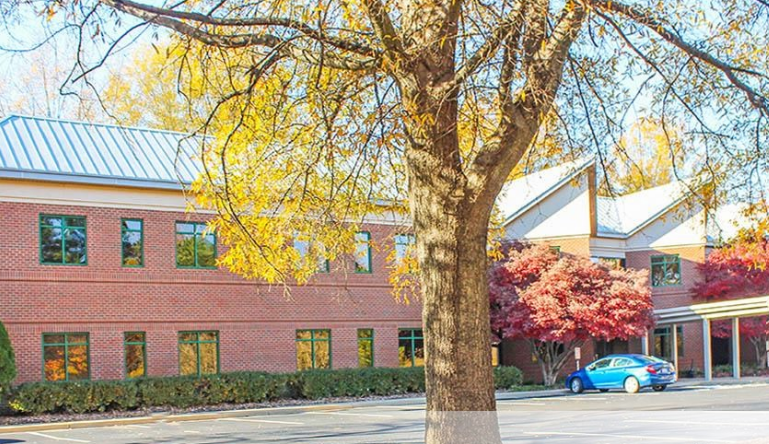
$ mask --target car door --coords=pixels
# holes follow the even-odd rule
[[[605,358],[594,362],[594,363],[589,365],[586,369],[589,378],[595,388],[604,388],[607,383],[607,372],[610,368],[613,358]]]
[[[624,357],[616,357],[612,362],[605,372],[606,385],[602,388],[622,388],[626,377],[627,377],[629,367],[636,365],[631,359]]]

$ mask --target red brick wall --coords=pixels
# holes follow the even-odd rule
[[[0,202],[0,245],[4,246],[0,260],[0,319],[7,325],[17,356],[19,371],[18,382],[42,379],[41,335],[44,331],[90,332],[91,373],[94,379],[120,378],[124,377],[122,340],[124,331],[146,331],[149,375],[172,375],[178,373],[177,332],[183,330],[218,330],[220,334],[220,365],[222,371],[249,370],[289,371],[296,369],[294,330],[308,328],[327,328],[332,330],[333,367],[357,366],[356,328],[375,328],[375,359],[378,366],[397,366],[397,328],[402,327],[419,327],[421,307],[416,303],[405,305],[395,301],[390,291],[386,261],[389,248],[372,248],[373,274],[356,274],[340,259],[331,265],[332,273],[318,275],[309,286],[292,287],[290,296],[285,295],[282,287],[244,280],[224,270],[201,270],[177,269],[175,263],[174,223],[178,220],[205,221],[204,215],[153,211]],[[40,265],[39,260],[39,213],[87,216],[88,266]],[[140,218],[144,219],[145,267],[137,269],[121,268],[120,218]],[[393,230],[389,225],[368,226],[374,243],[384,245],[391,242]]]

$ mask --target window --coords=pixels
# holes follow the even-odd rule
[[[495,367],[499,366],[500,354],[500,344],[492,344],[491,351],[491,362],[493,367]]]
[[[612,362],[612,358],[606,358],[598,361],[591,365],[588,369],[592,371],[593,370],[607,369],[609,367]]]
[[[121,238],[122,248],[121,252],[122,258],[122,266],[127,267],[143,267],[143,221],[139,219],[121,219]]]
[[[654,355],[668,361],[674,361],[673,355],[672,328],[669,326],[666,327],[656,328],[653,333]],[[677,326],[677,332],[678,354],[680,356],[684,355],[683,326]]]
[[[206,232],[208,226],[204,223],[186,222],[176,222],[176,263],[178,268],[216,268],[216,238],[215,234]]]
[[[357,333],[358,341],[358,355],[359,367],[374,367],[374,352],[373,348],[374,334],[374,329],[358,329]]]
[[[356,247],[355,252],[355,273],[372,273],[371,250],[370,241],[371,237],[369,232],[358,232],[355,236]]]
[[[294,247],[299,254],[301,262],[305,260],[308,254],[311,254],[318,257],[318,267],[317,272],[322,273],[328,273],[330,270],[329,260],[324,258],[323,255],[324,247],[318,243],[315,243],[297,236],[294,240]]]
[[[297,363],[297,370],[316,369],[331,369],[331,334],[330,330],[314,330],[296,330],[296,337]]]
[[[559,246],[551,246],[550,245],[549,250],[554,253],[560,258],[561,254],[561,247]]]
[[[44,333],[42,338],[43,346],[43,372],[45,381],[71,381],[88,380],[90,376],[89,353],[89,333]]]
[[[146,367],[146,336],[144,332],[125,332],[124,337],[125,365],[126,377],[129,379],[146,376],[147,372]]]
[[[81,265],[87,265],[86,244],[86,219],[82,216],[62,216],[40,215],[40,259],[42,264]]]
[[[424,366],[424,341],[422,329],[399,329],[398,341],[399,351],[399,362],[401,367],[419,367]]]
[[[614,368],[627,367],[634,365],[633,361],[627,358],[615,358],[612,364],[613,369]]]
[[[219,372],[219,338],[218,331],[188,331],[186,332],[179,332],[178,336],[179,344],[179,366],[181,375],[195,375],[200,376],[206,374],[215,374]]]
[[[652,287],[660,287],[678,285],[682,283],[681,277],[680,258],[678,255],[661,255],[659,256],[651,256],[651,267]]]
[[[620,270],[625,268],[625,258],[603,257],[598,257],[597,260],[598,263],[612,270]]]
[[[400,264],[409,254],[413,254],[412,250],[415,244],[415,236],[412,234],[399,234],[394,237],[395,243],[395,260],[396,264]]]

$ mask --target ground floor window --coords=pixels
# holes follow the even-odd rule
[[[419,367],[424,366],[424,339],[422,329],[399,329],[398,343],[399,351],[399,363],[401,367]]]
[[[186,331],[184,332],[179,332],[178,338],[179,342],[179,366],[181,375],[194,375],[215,374],[219,372],[219,335],[217,331]]]
[[[42,338],[43,348],[43,367],[44,379],[48,381],[69,381],[88,380],[90,376],[89,347],[89,333],[44,333]]]
[[[653,332],[654,355],[658,357],[669,361],[673,361],[673,340],[672,329],[669,325],[665,327],[657,328]],[[683,326],[677,326],[677,332],[678,354],[680,356],[684,355],[684,349]]]
[[[625,354],[629,353],[629,344],[627,340],[616,339],[611,341],[603,341],[595,340],[595,352],[596,358],[598,358],[614,354]]]
[[[357,333],[358,343],[358,355],[359,367],[374,367],[374,352],[373,348],[374,334],[374,329],[358,329]]]
[[[124,337],[125,363],[126,377],[130,379],[140,377],[146,376],[146,336],[144,332],[125,332]]]
[[[327,369],[331,368],[331,332],[327,329],[310,329],[306,330],[296,330],[296,337],[297,365],[297,370],[316,369]]]

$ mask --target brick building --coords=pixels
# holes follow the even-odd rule
[[[394,244],[414,241],[404,231],[404,221],[394,216],[373,218],[357,238],[362,256],[332,261],[305,286],[285,288],[245,280],[215,266],[214,259],[224,248],[204,227],[211,213],[184,211],[189,207],[180,183],[190,183],[199,171],[191,139],[179,133],[18,116],[0,119],[0,270],[0,318],[7,326],[16,351],[19,374],[17,381],[99,379],[256,370],[293,372],[296,368],[420,365],[423,357],[419,303],[400,304],[391,296],[386,259]],[[547,243],[565,252],[585,255],[620,266],[651,270],[654,303],[658,309],[692,304],[690,288],[699,278],[695,268],[713,244],[715,228],[682,181],[614,199],[597,196],[594,159],[586,159],[535,173],[512,182],[499,200],[507,237]],[[658,329],[649,334],[649,352],[673,360],[673,336],[677,336],[679,368],[703,368],[703,329],[696,323]],[[508,341],[500,346],[502,363],[520,366],[530,380],[542,377],[526,343]],[[584,344],[583,363],[597,354],[642,350],[641,339],[624,342]],[[714,360],[723,355],[714,343]]]
[[[421,306],[397,303],[391,295],[386,258],[399,229],[397,221],[381,219],[365,227],[359,242],[369,250],[357,268],[352,260],[333,260],[326,272],[317,274],[309,285],[285,289],[245,280],[213,265],[213,256],[224,248],[212,235],[197,234],[211,215],[204,212],[185,212],[187,203],[177,180],[190,182],[197,170],[194,162],[183,154],[192,149],[184,134],[44,119],[12,116],[0,121],[0,226],[0,244],[5,252],[0,258],[0,319],[6,324],[17,355],[18,382],[69,379],[119,379],[146,374],[155,376],[248,370],[293,371],[300,367],[356,367],[360,365],[395,366],[421,361]],[[183,153],[175,160],[178,145]]]

